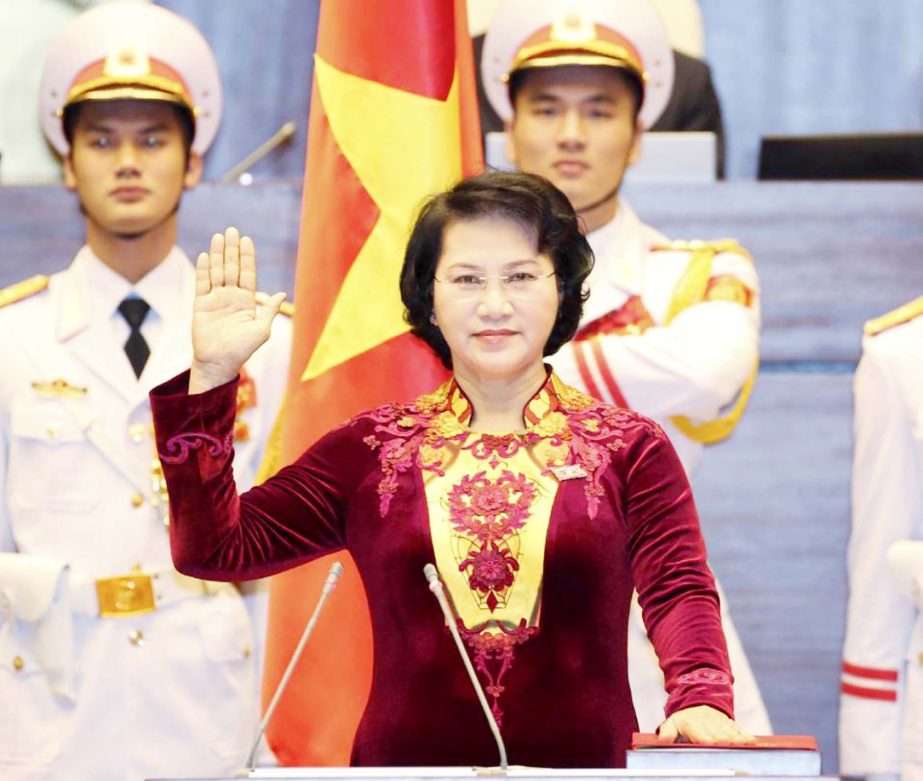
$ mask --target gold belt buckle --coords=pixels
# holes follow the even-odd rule
[[[142,573],[127,575],[96,580],[96,588],[99,606],[100,617],[127,617],[150,612],[156,610],[152,580],[150,576]]]

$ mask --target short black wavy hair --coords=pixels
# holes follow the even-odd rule
[[[542,355],[552,355],[576,333],[587,293],[584,283],[594,264],[592,251],[582,231],[578,217],[566,196],[546,179],[536,175],[519,172],[489,171],[463,180],[450,189],[429,199],[420,211],[406,248],[400,279],[401,296],[405,307],[405,321],[410,325],[412,333],[430,346],[448,369],[453,367],[449,347],[438,327],[432,321],[435,271],[441,255],[445,230],[451,223],[489,217],[507,218],[520,225],[534,236],[537,250],[549,256],[553,262],[559,294],[557,316]]]

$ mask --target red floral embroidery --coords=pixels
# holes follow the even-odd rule
[[[627,426],[642,424],[657,438],[665,441],[666,435],[658,425],[628,410],[604,405],[552,378],[541,392],[550,397],[548,411],[553,414],[563,413],[565,421],[550,418],[548,414],[524,435],[481,435],[465,446],[478,458],[497,468],[501,460],[511,457],[522,447],[531,447],[544,439],[556,447],[566,443],[568,450],[566,464],[579,465],[587,474],[585,485],[589,518],[596,515],[602,494],[601,479],[611,462],[611,455],[625,447],[623,433]],[[370,418],[376,423],[375,433],[364,440],[371,449],[378,451],[382,478],[378,487],[381,517],[387,516],[392,496],[397,492],[398,478],[415,466],[423,470],[443,474],[441,462],[421,463],[420,450],[424,443],[437,450],[448,442],[463,443],[472,433],[462,425],[447,426],[443,416],[451,410],[450,383],[441,388],[409,405],[388,404],[362,416]],[[503,556],[503,549],[497,548],[496,553]]]
[[[166,443],[165,450],[160,452],[160,460],[165,463],[172,464],[181,464],[185,462],[192,451],[207,446],[207,454],[212,457],[217,457],[230,454],[233,448],[231,435],[223,441],[214,436],[201,432],[185,432],[169,438]]]
[[[380,504],[380,512],[383,517],[388,514],[391,498],[397,491],[398,477],[411,469],[415,460],[414,455],[419,453],[419,444],[412,441],[393,439],[382,444],[379,450],[379,459],[383,477],[379,484]]]
[[[476,669],[486,680],[485,693],[492,698],[491,709],[498,726],[502,726],[503,713],[498,700],[505,690],[503,680],[511,668],[515,659],[514,648],[538,633],[538,627],[528,627],[524,618],[513,630],[499,624],[500,633],[494,634],[480,629],[468,630],[459,619],[457,623],[460,633],[474,653],[473,663]]]
[[[507,460],[517,453],[524,443],[522,439],[513,434],[501,436],[487,434],[483,434],[464,448],[470,451],[475,458],[489,462],[492,468],[496,468],[501,460]]]
[[[580,465],[588,475],[585,487],[589,518],[595,517],[603,491],[601,481],[611,462],[611,454],[625,447],[623,438],[625,426],[643,423],[656,438],[666,439],[664,432],[657,424],[625,409],[597,403],[589,408],[569,411],[569,420],[572,437],[569,443],[569,462]]]
[[[483,471],[464,478],[450,490],[448,501],[451,525],[473,545],[468,555],[459,565],[459,570],[468,573],[470,589],[486,596],[486,604],[491,612],[505,602],[505,593],[513,584],[519,564],[510,547],[510,542],[527,521],[537,491],[524,475],[504,470],[498,479],[490,480]]]
[[[472,534],[484,543],[502,538],[514,530],[521,528],[529,514],[529,508],[537,492],[524,475],[516,475],[505,469],[497,480],[493,481],[486,477],[484,472],[479,472],[472,476],[465,476],[451,491],[449,497],[450,519],[457,530]]]
[[[493,592],[505,589],[511,586],[514,581],[513,572],[519,569],[519,563],[510,554],[507,550],[501,551],[491,544],[487,549],[478,550],[463,561],[458,569],[463,570],[467,567],[471,567],[469,582],[473,589],[483,592]],[[492,612],[496,606],[496,599],[493,600],[493,606],[488,596],[488,604]]]
[[[438,447],[445,442],[445,438],[434,433],[430,426],[440,411],[444,411],[437,402],[443,396],[438,392],[421,398],[422,411],[415,405],[386,404],[355,419],[368,418],[376,423],[375,434],[366,436],[363,440],[373,451],[377,449],[382,477],[378,485],[380,515],[384,518],[388,513],[392,496],[397,492],[399,477],[414,467],[442,474],[440,462],[424,464],[420,458],[420,447],[425,443]],[[462,427],[458,436],[452,438],[463,439],[468,435],[468,430]]]
[[[722,671],[706,668],[700,668],[679,676],[677,680],[680,684],[692,685],[694,684],[717,685],[723,686],[730,685],[732,681],[729,675]]]

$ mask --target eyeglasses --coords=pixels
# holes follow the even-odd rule
[[[503,290],[512,295],[520,295],[528,293],[537,287],[539,282],[550,277],[555,276],[556,272],[552,271],[546,274],[538,274],[528,271],[519,270],[508,274],[494,275],[487,275],[470,272],[458,272],[444,279],[434,278],[435,282],[446,285],[449,290],[454,294],[466,296],[473,296],[481,294],[486,289],[488,281],[492,279],[499,279]]]

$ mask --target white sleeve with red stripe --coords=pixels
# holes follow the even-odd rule
[[[922,360],[919,350],[914,356],[895,349],[891,331],[878,336],[866,339],[864,352],[855,376],[855,433],[852,487],[852,528],[848,550],[849,598],[840,703],[840,773],[852,775],[899,772],[900,763],[901,707],[903,696],[904,665],[915,615],[913,603],[898,592],[887,571],[886,551],[893,542],[919,534],[923,506],[920,464],[912,432],[912,422],[906,398],[897,382],[901,361]]]
[[[714,419],[723,406],[733,400],[754,368],[758,358],[759,324],[758,304],[756,299],[750,307],[725,301],[708,301],[691,306],[677,315],[668,326],[655,326],[638,335],[609,335],[566,345],[550,360],[561,379],[604,401],[628,406],[650,417],[662,419],[672,415],[685,415],[697,420]]]

